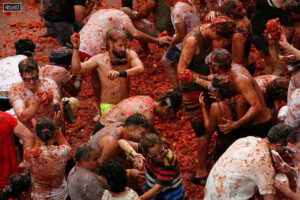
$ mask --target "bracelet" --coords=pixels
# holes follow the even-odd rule
[[[130,169],[126,169],[127,178],[128,177],[130,176]]]
[[[197,76],[194,76],[192,83],[196,84],[196,82]]]
[[[123,70],[119,71],[119,77],[127,77],[127,71],[126,70]]]
[[[130,156],[132,155],[133,151],[131,150],[126,157],[126,160],[129,160]]]
[[[82,79],[79,78],[75,78],[75,81],[79,81],[82,82]]]
[[[73,51],[75,48],[75,50],[79,50],[79,46],[78,48],[73,47]]]

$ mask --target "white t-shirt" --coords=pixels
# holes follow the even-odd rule
[[[204,200],[245,200],[249,199],[255,194],[257,187],[261,195],[270,194],[275,194],[276,192],[274,185],[275,174],[275,170],[272,163],[272,159],[268,149],[267,142],[263,139],[250,136],[251,137],[242,138],[233,143],[219,159],[214,166],[209,174],[205,188],[205,196]]]
[[[106,189],[102,197],[102,200],[140,200],[139,196],[138,195],[135,191],[131,189],[126,187],[127,192],[128,191],[126,196],[120,197],[113,197],[109,191],[107,190]]]
[[[65,200],[68,195],[68,189],[66,180],[65,175],[65,169],[68,161],[70,157],[71,148],[69,145],[65,145],[57,146],[50,145],[48,146],[44,146],[37,148],[31,148],[25,149],[24,154],[24,161],[26,168],[28,168],[31,174],[33,186],[31,197],[35,200],[47,199],[48,200]]]
[[[81,200],[100,200],[102,196],[103,190],[104,192],[103,187],[101,183],[97,174],[96,173],[85,168],[79,167],[74,167],[70,172],[67,179],[68,183],[69,193],[71,199],[74,200],[80,199]]]
[[[175,23],[176,24],[182,22],[184,22],[186,29],[186,33],[190,32],[192,29],[192,28],[201,24],[200,20],[200,16],[195,7],[191,2],[191,4],[184,2],[178,2],[173,6],[175,7],[171,7],[171,20],[174,27],[176,33]],[[175,45],[180,51],[183,44],[179,43]]]
[[[80,45],[79,50],[92,56],[102,53],[106,50],[106,36],[108,31],[115,28],[119,28],[122,29],[126,23],[132,24],[131,20],[125,13],[119,10],[115,9],[101,9],[93,14],[85,25],[80,32]]]
[[[288,125],[292,127],[299,127],[300,123],[300,89],[295,89],[292,94],[291,97],[289,106],[287,116],[285,122]]]
[[[27,58],[27,56],[23,55],[17,55],[13,56],[7,57],[1,60],[0,61],[0,92],[4,92],[8,93],[9,89],[13,86],[12,85],[18,82],[22,81],[22,79],[19,72],[18,66],[19,62]]]

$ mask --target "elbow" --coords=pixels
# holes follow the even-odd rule
[[[23,111],[18,117],[21,122],[24,123],[28,122],[29,120],[28,116],[25,115]]]

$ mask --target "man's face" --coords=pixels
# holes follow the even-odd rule
[[[33,89],[31,90],[37,89],[39,81],[39,75],[37,71],[35,69],[35,71],[28,73],[26,73],[26,72],[21,75],[22,78],[26,88]]]
[[[166,150],[162,144],[155,144],[153,147],[149,148],[148,149],[148,157],[153,160],[156,164],[157,163],[163,162],[164,157],[167,150]]]
[[[292,150],[294,153],[291,154],[293,161],[297,163],[300,163],[300,141],[294,144],[288,143],[288,148]]]
[[[84,160],[80,161],[84,164],[84,167],[92,171],[95,171],[96,172],[99,168],[98,158],[100,157],[100,153],[96,152],[98,151],[93,150],[91,152],[90,150],[88,161],[82,161]]]
[[[117,41],[113,42],[113,45],[112,52],[116,57],[121,58],[126,58],[127,41],[127,39],[118,39]]]
[[[139,142],[142,137],[143,133],[147,131],[146,129],[141,126],[137,126],[131,125],[127,128],[130,136],[130,140],[137,142]]]

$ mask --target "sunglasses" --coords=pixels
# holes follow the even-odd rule
[[[22,77],[23,81],[26,82],[30,82],[30,80],[31,80],[35,81],[39,79],[39,75],[36,75],[36,76],[29,78]]]
[[[151,154],[147,154],[150,159],[152,159],[156,157],[160,154],[164,152],[165,148],[163,146],[162,148],[158,153],[154,153],[150,155]]]

